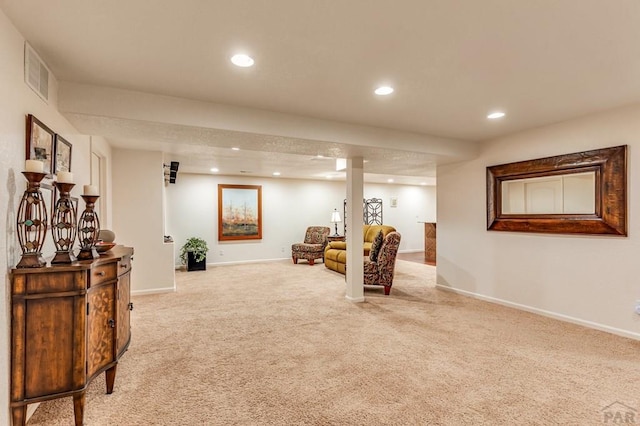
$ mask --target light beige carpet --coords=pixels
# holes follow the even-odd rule
[[[311,266],[284,261],[255,264],[211,267],[205,272],[177,272],[178,293],[133,297],[132,344],[119,364],[114,394],[105,395],[103,375],[95,380],[88,389],[85,425],[560,425],[603,425],[605,410],[619,409],[621,403],[640,412],[640,342],[434,289],[435,267],[398,260],[396,277],[390,296],[384,296],[382,287],[365,289],[366,303],[354,304],[345,300],[344,277],[318,264]],[[72,398],[42,403],[28,425],[73,425]]]

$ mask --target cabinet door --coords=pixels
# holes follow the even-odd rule
[[[88,377],[91,377],[101,369],[115,360],[114,344],[115,318],[115,282],[107,284],[102,284],[91,289],[88,293],[88,318],[87,325],[88,327],[87,370]]]
[[[36,298],[25,300],[14,300],[14,343],[12,350],[20,355],[19,362],[14,358],[14,368],[22,367],[20,377],[14,377],[14,386],[24,380],[24,393],[20,392],[21,396],[27,399],[81,388],[84,383],[84,359],[82,355],[84,340],[84,335],[76,332],[83,330],[84,312],[84,296],[79,296]],[[16,330],[21,330],[20,336],[16,336]],[[15,315],[20,312],[20,316]]]
[[[117,308],[118,312],[116,342],[117,340],[117,352],[118,356],[125,350],[129,342],[130,338],[130,272],[128,272],[118,278],[118,301]]]

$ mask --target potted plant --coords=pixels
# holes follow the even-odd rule
[[[181,248],[180,257],[182,264],[187,264],[187,271],[206,270],[206,254],[209,250],[205,240],[195,237],[190,237]]]

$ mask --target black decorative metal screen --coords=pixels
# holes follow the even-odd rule
[[[374,198],[369,199],[363,199],[363,223],[371,225],[383,225],[383,203],[382,199]],[[344,231],[346,236],[347,229],[346,227],[347,209],[347,200],[345,199],[343,203]]]
[[[383,225],[383,220],[382,199],[373,198],[368,200],[364,200],[364,223],[372,225]]]

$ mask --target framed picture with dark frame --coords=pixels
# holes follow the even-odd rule
[[[26,147],[26,159],[39,160],[44,163],[44,170],[50,178],[53,173],[54,159],[54,132],[48,127],[34,116],[30,114],[27,117],[26,136],[27,134]]]
[[[56,159],[53,172],[57,173],[61,171],[70,172],[71,170],[71,164],[72,144],[56,133],[55,138],[55,157]]]
[[[261,186],[257,185],[236,185],[218,184],[218,241],[237,240],[251,240],[262,239],[262,205]]]

